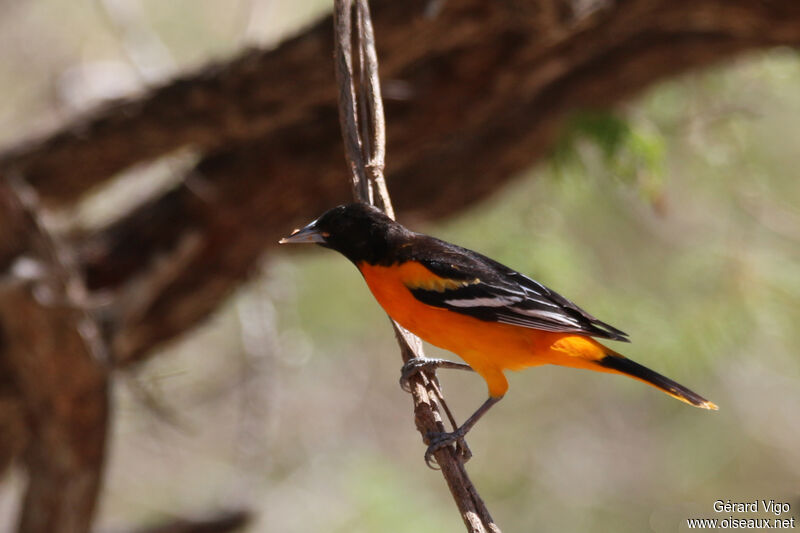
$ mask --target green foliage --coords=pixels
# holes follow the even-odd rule
[[[607,161],[611,161],[618,156],[619,151],[627,144],[632,133],[632,129],[628,121],[611,112],[603,111],[581,111],[574,113],[568,121],[563,134],[555,149],[556,160],[570,162],[579,158],[576,145],[578,140],[585,138],[596,144]]]
[[[665,156],[665,138],[647,122],[635,120],[610,111],[582,110],[574,113],[568,121],[550,157],[550,166],[555,177],[563,178],[568,175],[584,175],[588,173],[595,173],[612,178],[623,185],[636,188],[644,199],[656,205],[662,194]]]

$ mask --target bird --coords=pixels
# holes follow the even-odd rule
[[[644,382],[687,404],[703,409],[718,410],[717,405],[691,390],[603,345],[595,339],[630,342],[626,333],[596,318],[569,300],[539,282],[479,253],[406,228],[375,207],[365,203],[351,203],[330,209],[304,227],[281,239],[279,244],[314,243],[341,253],[357,267],[375,299],[393,320],[425,341],[458,355],[465,363],[441,359],[412,358],[403,366],[401,381],[406,383],[413,374],[427,368],[451,368],[476,371],[487,383],[488,399],[455,431],[429,435],[426,461],[440,448],[461,441],[478,420],[505,395],[509,387],[504,371],[548,364],[624,375]]]

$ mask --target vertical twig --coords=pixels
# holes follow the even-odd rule
[[[336,78],[339,90],[339,116],[355,200],[376,205],[394,219],[394,212],[383,174],[385,163],[385,124],[378,72],[378,62],[371,19],[367,0],[336,0],[334,9]],[[462,461],[453,447],[445,447],[435,452],[434,456],[446,481],[468,531],[473,533],[500,532],[467,474]],[[443,409],[455,427],[434,374],[419,373],[411,379],[411,390],[414,406],[416,426],[426,442],[430,433],[441,432],[444,428],[439,408]],[[393,322],[403,361],[416,357],[424,357],[420,339]],[[354,78],[352,43],[357,45],[358,77]],[[353,32],[353,11],[357,16]]]
[[[352,189],[355,199],[369,199],[369,182],[366,178],[364,161],[357,123],[356,98],[352,74],[353,70],[352,61],[352,0],[336,0],[334,9],[336,78],[338,90],[339,119],[344,141],[346,158],[350,168]]]
[[[395,215],[384,177],[385,159],[385,148],[386,138],[384,112],[379,79],[377,54],[375,48],[374,33],[367,1],[358,0],[357,7],[358,32],[360,47],[360,99],[366,109],[362,115],[362,119],[365,125],[364,129],[369,134],[364,136],[369,156],[366,162],[367,177],[376,189],[378,204],[388,216],[394,219]]]

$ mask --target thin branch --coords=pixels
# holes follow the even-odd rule
[[[339,114],[346,155],[350,168],[355,200],[378,205],[393,219],[394,212],[383,174],[385,162],[385,126],[378,71],[378,62],[368,4],[366,0],[356,0],[356,33],[352,32],[353,0],[336,0],[334,11],[336,76],[339,88]],[[469,532],[500,532],[468,476],[458,450],[448,446],[437,451],[434,456],[449,487]],[[444,409],[455,427],[454,422],[442,395],[434,372],[418,374],[411,378],[411,391],[414,404],[416,426],[427,444],[429,434],[444,430],[439,408]],[[424,357],[421,340],[393,321],[393,325],[404,362],[414,357]],[[359,63],[358,89],[354,87],[352,42],[357,42]]]
[[[333,21],[336,30],[335,46],[336,76],[339,93],[338,99],[339,105],[339,120],[344,140],[346,156],[350,168],[354,198],[369,198],[368,188],[369,182],[366,178],[364,160],[358,130],[356,106],[356,98],[352,75],[353,70],[352,61],[352,0],[335,1]]]
[[[363,89],[362,93],[370,120],[366,121],[370,126],[370,132],[371,138],[369,156],[366,164],[368,175],[377,190],[379,205],[392,219],[396,218],[384,177],[385,163],[386,131],[378,68],[378,62],[373,27],[369,8],[366,1],[358,1],[357,8],[361,48],[361,69],[362,73],[360,85]]]

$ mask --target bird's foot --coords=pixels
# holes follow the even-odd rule
[[[414,357],[405,362],[401,369],[401,375],[399,382],[401,389],[410,393],[411,389],[410,380],[413,376],[427,368],[436,368],[435,363],[436,359],[429,359],[417,357]]]
[[[449,368],[467,370],[473,370],[470,366],[466,364],[442,359],[414,357],[406,361],[401,369],[401,376],[399,382],[402,389],[407,392],[411,393],[410,379],[419,372],[430,369],[434,370],[438,368]]]
[[[467,432],[463,427],[451,432],[429,433],[427,434],[429,445],[425,453],[425,461],[428,467],[432,469],[437,469],[434,465],[435,461],[434,454],[439,450],[450,445],[455,444],[455,452],[457,457],[465,464],[473,455],[464,437]]]

